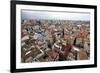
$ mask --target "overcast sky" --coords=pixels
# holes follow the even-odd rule
[[[88,13],[82,13],[68,12],[59,12],[45,11],[36,11],[32,10],[34,11],[30,10],[22,10],[21,13],[21,18],[24,19],[47,19],[54,20],[52,19],[61,20],[76,20],[89,21],[90,19],[90,14]]]

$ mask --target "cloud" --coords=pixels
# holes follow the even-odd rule
[[[22,9],[21,14],[22,19],[47,19],[54,20],[52,19],[61,20],[78,20],[89,21],[90,19],[90,14],[88,13],[82,13],[76,12],[78,13],[72,12],[56,12],[52,11],[54,12],[50,11],[52,12],[48,11],[36,11],[32,10],[34,11],[30,10],[23,10]]]

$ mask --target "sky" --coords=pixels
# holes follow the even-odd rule
[[[74,12],[61,12],[47,11],[41,11],[27,10],[21,10],[21,16],[22,20],[26,19],[30,20],[28,19],[40,19],[53,20],[75,20],[88,21],[90,20],[90,14],[88,13],[82,13],[76,12],[78,13]]]

